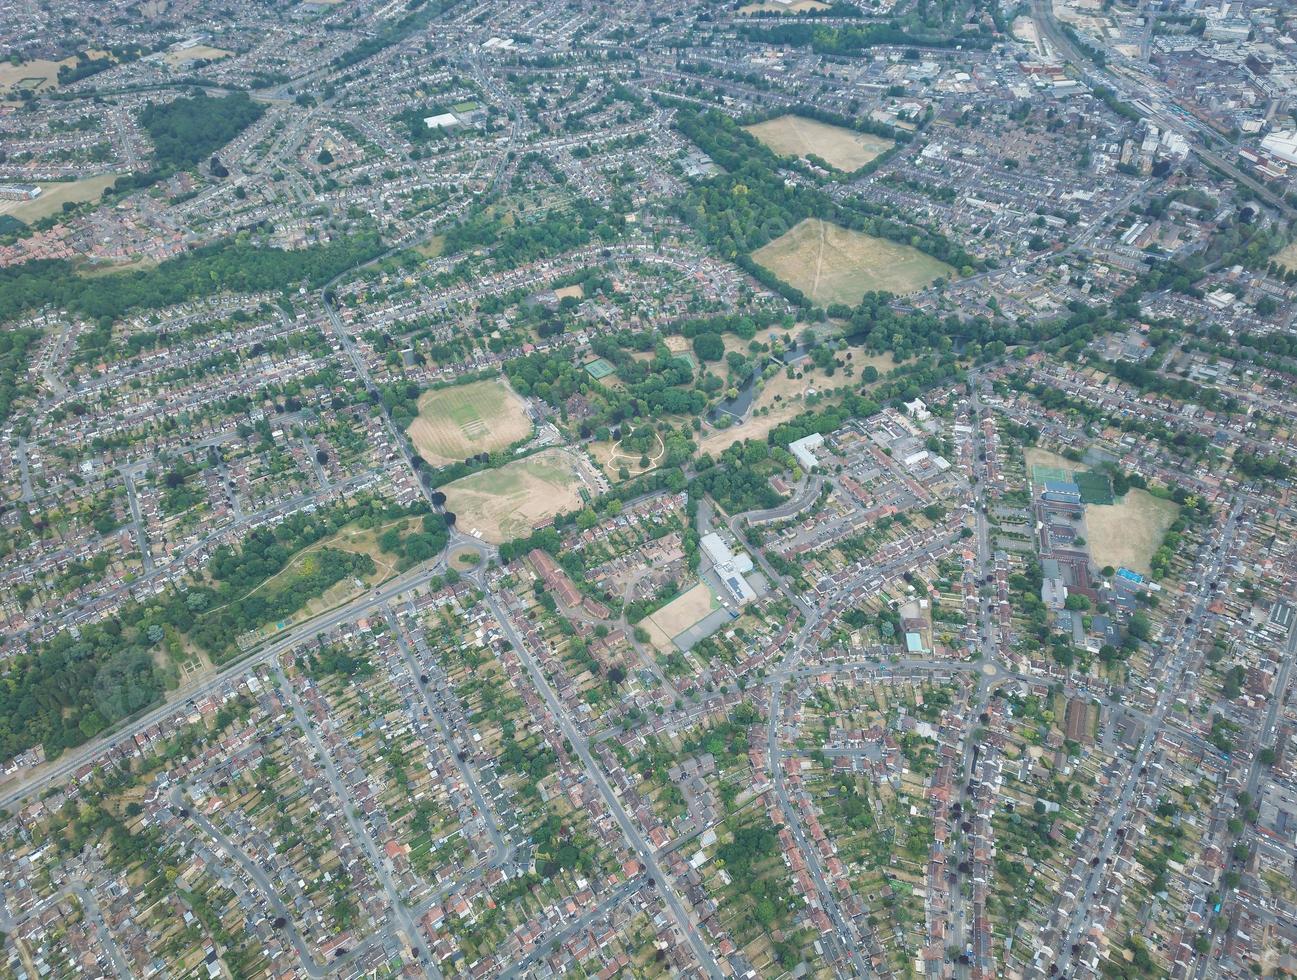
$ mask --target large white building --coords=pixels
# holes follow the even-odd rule
[[[1261,142],[1261,148],[1275,158],[1290,164],[1297,164],[1297,130],[1277,130],[1265,136]]]
[[[737,604],[742,605],[756,598],[756,594],[743,576],[754,568],[751,558],[745,553],[733,554],[718,533],[712,532],[700,538],[700,546],[707,557],[712,563],[721,581]]]
[[[41,189],[38,185],[30,184],[6,184],[0,184],[0,200],[14,200],[18,201],[33,200],[41,194]]]
[[[822,447],[825,441],[824,436],[818,433],[813,433],[789,444],[788,448],[801,467],[808,472],[814,470],[819,463],[813,450]]]

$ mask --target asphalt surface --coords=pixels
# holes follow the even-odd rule
[[[570,719],[536,661],[519,636],[495,596],[488,595],[486,600],[508,640],[515,650],[559,728],[567,739],[617,822],[625,838],[630,842],[665,901],[673,917],[692,948],[696,958],[709,977],[720,978],[722,974],[710,948],[703,940],[667,876],[658,865],[652,848],[639,829],[630,818],[590,753],[586,738]]]

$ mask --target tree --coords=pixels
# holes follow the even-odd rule
[[[716,362],[722,359],[725,352],[723,339],[718,335],[711,332],[694,336],[692,344],[694,352],[702,362]]]
[[[1151,623],[1147,616],[1137,612],[1131,616],[1128,626],[1128,631],[1129,635],[1140,641],[1147,641],[1151,634]]]

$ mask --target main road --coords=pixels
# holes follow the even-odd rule
[[[1082,855],[1073,873],[1087,882],[1057,947],[1056,965],[1061,974],[1067,975],[1071,964],[1072,950],[1088,920],[1100,888],[1107,876],[1102,873],[1117,846],[1120,830],[1124,828],[1146,762],[1187,671],[1196,666],[1200,657],[1193,652],[1207,607],[1213,597],[1208,589],[1202,589],[1185,624],[1177,627],[1159,641],[1159,645],[1174,652],[1171,661],[1156,682],[1159,692],[1158,699],[1141,741],[1129,765],[1128,775],[1107,820],[1101,843],[1089,868]],[[1201,569],[1195,580],[1202,582],[1212,581],[1219,572],[1229,548],[1242,505],[1236,503],[1231,507],[1222,529],[1217,550],[1205,543],[1200,554]],[[1091,868],[1099,868],[1101,873],[1093,873]]]
[[[652,883],[659,888],[673,917],[692,948],[696,958],[709,977],[720,978],[723,974],[709,947],[702,938],[671,884],[670,880],[658,865],[652,848],[637,825],[632,821],[589,751],[586,738],[572,722],[536,661],[514,628],[511,621],[495,596],[487,594],[486,602],[547,706],[557,725],[569,743],[617,822],[624,836],[631,844],[651,876]]]

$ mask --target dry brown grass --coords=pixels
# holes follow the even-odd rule
[[[477,533],[485,540],[495,544],[526,535],[559,513],[574,510],[582,505],[580,491],[585,484],[583,476],[588,470],[587,463],[569,449],[551,448],[503,466],[470,475],[443,487],[447,497],[447,507],[456,514],[458,528],[467,533]]]
[[[418,402],[419,414],[407,431],[419,454],[431,465],[440,466],[464,460],[473,455],[505,448],[527,437],[532,430],[524,401],[503,379],[492,379],[430,390],[421,395]]]
[[[882,377],[897,365],[890,354],[869,355],[860,347],[849,347],[843,353],[851,352],[856,374],[849,378],[840,369],[831,377],[805,360],[797,366],[803,370],[803,377],[790,379],[783,370],[766,382],[754,400],[747,421],[723,429],[707,428],[698,442],[700,451],[716,455],[735,443],[748,439],[764,440],[772,429],[806,411],[805,396],[812,390],[820,392],[845,385],[858,388],[860,371],[867,366],[873,365]],[[832,403],[824,400],[820,405]],[[769,409],[764,415],[761,409]]]
[[[866,292],[881,291],[904,295],[926,287],[938,278],[954,276],[954,268],[915,248],[847,229],[815,218],[807,218],[778,238],[752,253],[752,259],[823,306],[840,303],[852,306],[858,304]]]
[[[77,64],[77,58],[69,58],[59,62],[42,59],[37,59],[14,65],[7,61],[0,63],[0,94],[9,95],[20,89],[27,89],[35,91],[57,87],[57,78],[60,67],[66,66],[71,67]]]
[[[1085,509],[1085,521],[1088,543],[1095,562],[1101,566],[1124,567],[1144,575],[1150,572],[1149,561],[1160,545],[1167,530],[1177,517],[1179,506],[1172,501],[1163,500],[1144,491],[1135,489],[1128,492],[1123,499],[1113,505],[1088,505]]]
[[[706,583],[700,582],[640,623],[648,630],[654,646],[665,651],[671,647],[671,640],[722,606]]]
[[[162,59],[169,65],[175,67],[186,63],[203,60],[219,60],[230,56],[233,52],[207,45],[200,44],[186,48],[168,52]]]
[[[760,2],[749,3],[739,8],[739,14],[748,15],[755,13],[771,13],[794,14],[829,9],[830,5],[822,0],[793,0],[789,4],[778,3],[773,0],[760,0]]]
[[[97,201],[105,188],[110,186],[117,178],[118,174],[106,174],[75,181],[41,183],[42,193],[36,199],[27,201],[0,201],[0,214],[6,214],[26,223],[30,223],[61,211],[65,202]]]
[[[853,172],[876,158],[895,145],[892,140],[794,115],[784,115],[744,128],[778,155],[788,157],[801,157],[813,154],[840,171]]]
[[[1277,253],[1274,257],[1276,264],[1290,271],[1297,271],[1297,242],[1293,242]]]

